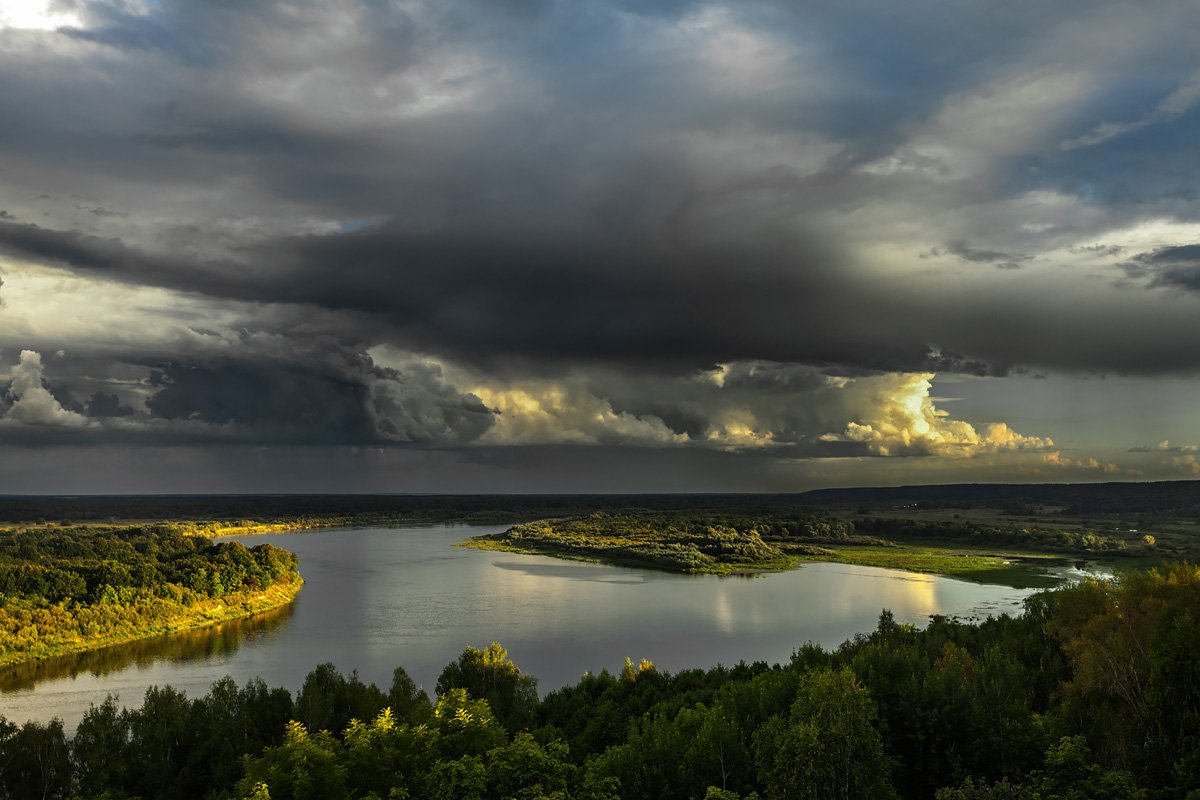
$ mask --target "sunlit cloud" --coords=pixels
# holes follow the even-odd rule
[[[671,431],[660,418],[615,411],[609,402],[588,392],[583,387],[560,384],[549,381],[530,381],[517,388],[497,389],[482,385],[472,386],[470,391],[496,414],[495,423],[480,442],[496,444],[619,444],[661,446],[684,444],[688,437]]]
[[[1171,460],[1171,464],[1181,473],[1193,476],[1200,476],[1200,460],[1194,455],[1177,457]]]
[[[913,373],[860,379],[847,384],[844,391],[857,397],[857,404],[865,405],[858,418],[850,421],[842,432],[821,434],[820,440],[830,442],[852,442],[866,445],[876,456],[929,455],[947,457],[969,457],[985,453],[1024,450],[1042,450],[1053,446],[1053,439],[1019,434],[1003,422],[990,423],[977,427],[965,421],[951,419],[947,412],[936,407],[930,393],[934,376],[930,373]]]
[[[1103,462],[1091,456],[1085,459],[1075,459],[1065,456],[1059,451],[1053,451],[1042,456],[1043,463],[1049,466],[1066,470],[1075,470],[1092,471],[1107,474],[1116,474],[1123,471],[1117,464],[1109,462]]]
[[[6,0],[0,7],[0,29],[9,28],[36,30],[52,30],[60,27],[80,25],[80,20],[67,4],[54,0]]]
[[[1130,448],[1129,452],[1136,453],[1195,453],[1200,452],[1200,445],[1172,445],[1170,441],[1165,439],[1152,445],[1144,445]]]
[[[20,354],[18,364],[12,367],[10,389],[14,401],[0,420],[3,424],[47,427],[52,428],[85,428],[91,423],[82,415],[65,409],[43,385],[44,368],[41,353],[24,349]]]

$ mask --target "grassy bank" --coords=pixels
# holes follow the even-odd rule
[[[781,558],[747,565],[716,564],[693,570],[670,569],[650,559],[641,559],[615,554],[582,554],[577,552],[557,551],[551,546],[516,546],[499,540],[477,537],[460,542],[456,546],[473,549],[531,555],[542,555],[568,560],[696,574],[745,575],[793,569],[805,563],[827,562],[886,568],[941,575],[979,583],[1009,586],[1016,588],[1050,588],[1060,584],[1062,580],[1046,570],[1067,565],[1069,561],[1058,556],[990,552],[986,554],[942,547],[901,545],[889,546],[850,545],[806,546],[787,548]]]
[[[703,513],[663,513],[632,511],[621,514],[598,514],[562,519],[543,520],[515,526],[502,533],[474,537],[459,544],[463,547],[657,569],[680,573],[728,575],[786,570],[805,562],[821,561],[863,565],[945,575],[972,581],[1024,588],[1051,587],[1061,581],[1048,570],[1067,566],[1079,557],[1032,547],[965,541],[894,539],[856,533],[852,524],[815,514],[755,516]]]
[[[805,554],[798,556],[801,561],[821,561],[887,568],[942,575],[974,582],[1010,586],[1017,588],[1050,588],[1061,584],[1060,578],[1046,571],[1052,568],[1067,566],[1071,560],[1055,555],[1002,552],[991,549],[985,552],[933,545],[918,545],[898,544],[891,546],[831,545],[821,554]]]

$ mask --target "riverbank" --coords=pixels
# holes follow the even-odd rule
[[[694,513],[690,514],[631,511],[621,514],[594,514],[563,519],[546,519],[513,526],[504,532],[473,537],[457,544],[462,547],[659,570],[687,574],[744,575],[793,569],[806,562],[843,563],[941,575],[974,582],[1022,588],[1049,588],[1062,583],[1062,571],[1080,560],[1079,556],[1023,545],[909,538],[901,540],[857,533],[854,526],[844,521],[811,513],[785,516],[756,516]]]
[[[1004,552],[991,548],[980,550],[923,545],[897,544],[885,547],[852,545],[830,545],[826,554],[799,556],[802,561],[819,561],[906,570],[912,572],[941,575],[977,583],[1007,586],[1020,589],[1054,588],[1062,583],[1062,576],[1056,573],[1076,562],[1073,558],[1052,554],[1035,554],[1024,552]]]
[[[640,568],[653,568],[675,573],[710,574],[721,576],[749,575],[794,569],[806,563],[839,563],[895,569],[950,577],[982,584],[991,584],[1021,589],[1054,587],[1062,584],[1062,578],[1047,571],[1068,566],[1073,560],[1061,556],[990,552],[986,554],[951,548],[920,547],[904,545],[885,547],[841,545],[789,549],[783,557],[754,564],[713,564],[700,569],[671,568],[651,559],[609,554],[588,554],[545,546],[518,546],[485,537],[475,537],[458,543],[456,547],[529,555],[539,555],[574,561]]]
[[[207,599],[182,607],[164,598],[148,598],[139,602],[134,618],[122,620],[117,627],[89,636],[67,635],[56,637],[52,635],[40,637],[23,648],[9,646],[10,639],[19,641],[32,625],[36,634],[39,618],[56,622],[61,629],[61,618],[91,611],[86,607],[71,608],[67,601],[45,609],[37,609],[14,635],[0,637],[0,667],[84,652],[247,618],[286,606],[293,601],[303,585],[303,579],[296,575],[292,580],[279,582],[261,591],[232,593],[216,599]],[[13,619],[5,619],[5,628],[12,627]]]

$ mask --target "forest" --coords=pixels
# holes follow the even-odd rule
[[[235,542],[215,542],[201,536],[185,535],[169,524],[43,527],[0,530],[0,664],[76,651],[246,615],[282,605],[293,598],[302,584],[294,554],[267,543],[250,548]]]
[[[295,695],[255,680],[241,687],[225,678],[203,697],[190,698],[168,686],[149,688],[139,709],[122,709],[114,698],[90,709],[71,738],[60,723],[0,723],[0,797],[219,798],[387,798],[486,800],[743,800],[747,798],[935,798],[939,800],[1194,800],[1200,796],[1200,567],[1178,562],[1107,581],[1091,580],[1030,596],[1021,617],[1001,616],[973,625],[935,617],[924,630],[898,623],[884,610],[874,632],[857,636],[832,651],[801,643],[786,664],[743,663],[667,674],[643,658],[612,674],[604,670],[539,698],[535,679],[513,664],[502,646],[469,647],[440,673],[432,699],[398,667],[386,691],[324,663],[313,670]]]

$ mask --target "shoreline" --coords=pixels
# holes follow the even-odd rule
[[[297,575],[296,580],[283,584],[277,583],[260,592],[232,595],[193,606],[177,620],[150,629],[111,634],[100,638],[70,641],[38,646],[23,652],[12,652],[0,655],[0,669],[56,657],[76,654],[187,631],[200,629],[228,622],[245,619],[284,607],[293,602],[304,584],[304,580]]]
[[[581,553],[546,547],[521,547],[485,537],[473,537],[456,543],[454,547],[528,555],[537,555],[564,560],[654,570],[684,575],[748,576],[793,570],[807,563],[838,563],[900,570],[920,574],[931,574],[975,583],[1037,589],[1052,588],[1063,584],[1063,578],[1048,571],[1080,560],[1060,554],[1003,553],[989,547],[987,553],[972,552],[969,548],[898,544],[890,547],[878,547],[831,543],[821,546],[822,553],[785,552],[782,558],[758,564],[717,564],[710,568],[697,570],[678,569],[647,559],[611,557],[596,553]],[[962,562],[947,561],[961,558]]]

